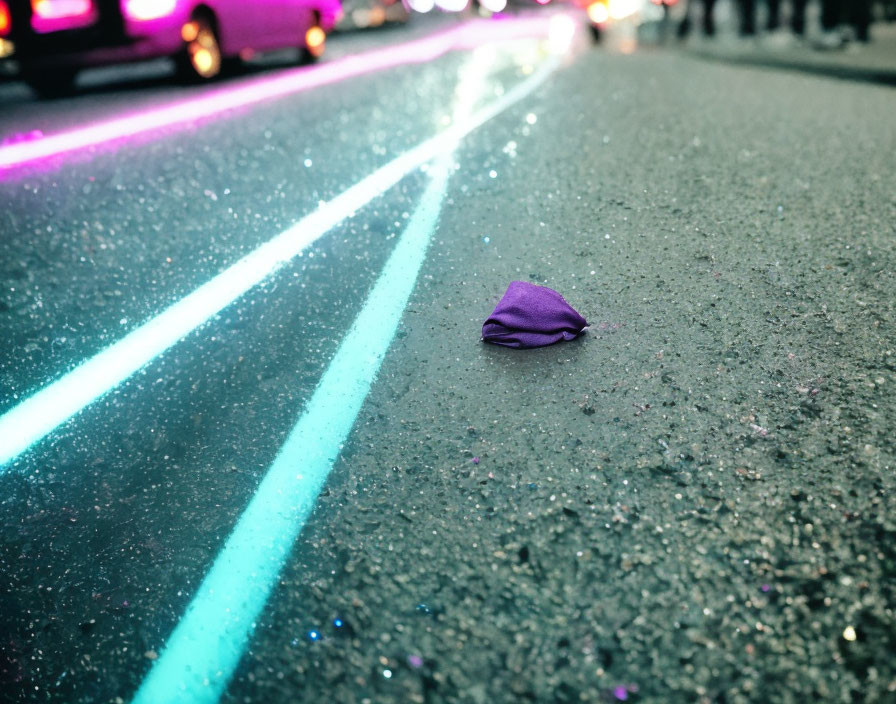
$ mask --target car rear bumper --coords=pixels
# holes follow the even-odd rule
[[[320,26],[327,33],[331,32],[342,18],[343,14],[342,6],[338,1],[332,0],[328,0],[313,7],[320,17]]]
[[[9,39],[16,48],[11,58],[32,67],[44,67],[63,66],[79,68],[154,58],[176,53],[182,45],[181,28],[186,19],[179,11],[153,20],[139,21],[123,16],[118,1],[98,0],[100,10],[98,19],[88,26],[38,33],[31,28],[30,2],[12,2],[13,16],[12,30]]]

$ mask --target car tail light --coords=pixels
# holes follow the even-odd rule
[[[609,17],[614,20],[621,20],[636,14],[640,8],[640,4],[639,0],[609,0],[608,7]],[[667,0],[666,4],[673,4]]]
[[[1,0],[0,1],[0,37],[4,36],[8,36],[11,30],[11,19],[9,9],[7,3]]]
[[[95,23],[99,17],[93,0],[31,0],[32,14],[31,24],[35,32],[41,33],[78,28]]]
[[[92,11],[92,4],[91,0],[33,0],[31,2],[33,13],[40,18],[50,20],[75,17],[79,17],[88,14]]]
[[[143,21],[160,18],[173,12],[176,6],[176,0],[127,0],[124,4],[125,14],[134,20]]]

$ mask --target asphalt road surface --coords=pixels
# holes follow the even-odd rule
[[[884,702],[896,700],[896,503],[894,499],[896,220],[896,93],[890,85],[700,56],[670,48],[591,47],[584,30],[544,17],[532,23],[421,26],[335,39],[331,59],[313,68],[268,67],[197,92],[125,71],[118,85],[85,84],[81,96],[39,104],[17,83],[2,85],[0,199],[0,698],[5,702],[660,702]],[[481,343],[481,324],[514,279],[550,286],[585,316],[591,326],[573,342],[522,352]],[[299,75],[280,95],[113,138],[108,120],[147,114],[179,101],[269,84]],[[103,123],[88,145],[9,161],[13,147]],[[425,60],[417,49],[444,44]]]

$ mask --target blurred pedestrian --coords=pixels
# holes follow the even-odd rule
[[[806,5],[809,0],[793,0],[790,4],[790,30],[799,37],[805,36],[806,30]],[[768,0],[768,14],[766,19],[765,28],[771,33],[781,28],[781,0]],[[742,0],[741,9],[743,16],[742,24],[748,29],[747,34],[755,34],[756,28],[756,7],[753,0]]]
[[[701,23],[703,34],[708,37],[714,36],[715,32],[715,27],[713,17],[713,11],[716,0],[700,0],[700,4],[703,6]],[[684,39],[690,34],[692,27],[691,20],[692,4],[692,0],[688,0],[685,10],[685,15],[678,27],[677,34],[680,39]]]
[[[850,26],[856,39],[863,42],[869,41],[869,31],[872,0],[821,0],[821,26],[822,30],[821,45],[832,48],[842,46],[845,38],[841,30],[844,26]],[[805,36],[805,17],[807,0],[791,0],[791,31],[797,36]],[[755,0],[741,0],[741,4],[743,16],[742,25],[745,34],[755,34]],[[767,29],[772,32],[781,26],[780,18],[781,8],[780,0],[768,0],[768,12]]]
[[[851,27],[853,35],[858,41],[867,42],[870,38],[871,6],[873,0],[821,0],[821,21],[822,29],[821,46],[832,48],[842,46],[846,38],[840,30],[845,26]],[[708,37],[715,36],[715,26],[713,15],[716,0],[688,0],[683,18],[678,27],[677,34],[680,39],[684,39],[690,34],[692,27],[692,5],[702,5],[702,16],[701,21],[703,34]],[[757,35],[756,10],[756,0],[737,0],[740,17],[739,32],[741,36],[753,36]],[[808,0],[791,0],[790,28],[795,36],[805,37],[806,27],[805,17]],[[767,0],[767,14],[766,29],[771,32],[778,30],[781,26],[781,0]]]
[[[851,27],[857,40],[863,42],[868,42],[870,38],[869,30],[871,19],[871,0],[822,0],[821,24],[826,36],[839,40],[839,44],[843,44],[843,37],[839,29],[845,25]]]

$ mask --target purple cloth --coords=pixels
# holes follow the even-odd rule
[[[521,281],[513,281],[509,286],[503,297],[484,324],[482,330],[482,339],[487,342],[514,348],[529,348],[545,346],[564,340],[571,340],[580,335],[587,324],[586,320],[566,302],[560,294],[552,289]]]

